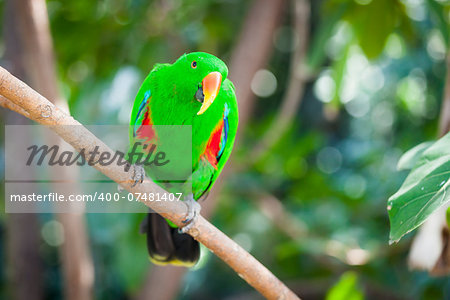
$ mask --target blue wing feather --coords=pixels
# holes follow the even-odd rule
[[[143,99],[141,103],[140,104],[138,112],[134,123],[133,136],[135,137],[136,135],[137,127],[139,127],[137,123],[138,123],[139,120],[144,109],[148,103],[149,98],[150,100],[151,95],[151,91],[147,91],[145,94]]]
[[[226,102],[225,105],[223,119],[224,125],[222,133],[221,143],[221,147],[216,157],[216,158],[218,162],[223,153],[227,142],[229,129],[229,125],[228,116],[230,111],[228,106]]]

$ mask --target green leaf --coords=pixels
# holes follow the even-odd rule
[[[425,150],[429,148],[434,142],[435,141],[429,141],[420,144],[407,151],[407,152],[403,154],[398,163],[397,168],[399,170],[408,170],[413,168],[420,158]]]
[[[364,296],[358,285],[358,281],[357,274],[353,272],[347,272],[342,275],[340,279],[328,292],[326,296],[326,300],[360,300],[364,299]]]
[[[390,236],[390,241],[398,241],[402,236],[420,226],[427,218],[432,213],[450,200],[450,195],[449,191],[450,187],[450,132],[423,152],[410,173],[399,190],[395,194],[391,196],[388,202],[388,208],[391,227]]]

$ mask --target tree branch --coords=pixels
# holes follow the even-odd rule
[[[28,112],[21,107],[12,102],[8,99],[1,95],[0,96],[0,106],[15,112],[27,118],[30,118],[30,116]]]
[[[113,151],[77,121],[18,79],[13,76],[3,68],[0,68],[0,94],[7,98],[30,113],[30,119],[47,126],[78,151],[85,149],[86,153],[92,152],[96,146],[99,153],[108,152],[113,157]],[[241,247],[205,219],[200,214],[188,233],[207,247],[230,266],[241,277],[268,299],[299,299],[296,295],[290,290],[266,268]],[[143,193],[154,192],[162,195],[168,193],[146,177],[143,183],[133,187],[130,173],[124,171],[122,167],[116,165],[102,166],[96,163],[94,167],[108,177],[119,184],[131,193]],[[145,201],[146,205],[174,223],[178,226],[182,227],[185,216],[185,204],[178,202],[151,202]],[[65,126],[57,125],[75,125],[69,129]]]

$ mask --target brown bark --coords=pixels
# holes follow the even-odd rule
[[[43,95],[56,104],[68,111],[68,106],[59,93],[54,56],[52,39],[50,31],[45,0],[12,0],[15,29],[17,28],[17,38],[21,47],[21,55],[22,63],[27,66],[25,70],[26,76],[32,86]],[[93,265],[90,252],[84,217],[81,213],[73,213],[69,214],[57,214],[56,218],[63,225],[65,238],[60,250],[62,261],[62,267],[64,275],[64,290],[65,298],[69,300],[91,299],[94,277]],[[68,168],[60,168],[53,175],[56,179],[63,173],[67,173]],[[71,178],[76,181],[77,174],[70,173],[62,176],[66,178]],[[61,187],[56,184],[52,187],[57,193]],[[60,144],[64,148],[62,141],[55,141],[55,144]],[[77,192],[77,187],[73,185],[73,194]]]
[[[28,112],[27,112],[19,106],[10,101],[6,98],[2,96],[0,96],[0,106],[1,106],[17,113],[27,118],[29,117],[29,116]]]
[[[4,69],[0,67],[0,94],[29,112],[31,120],[47,126],[78,151],[90,152],[109,153],[109,157],[114,157],[114,152],[77,121]],[[186,232],[212,251],[217,256],[225,262],[242,278],[268,299],[300,299],[265,267],[241,247],[205,219],[200,214],[191,228]],[[156,193],[169,198],[168,193],[147,177],[141,184],[133,185],[132,173],[124,171],[123,167],[116,165],[103,166],[95,163],[95,168],[133,194]],[[184,203],[177,201],[170,202],[158,201],[151,202],[143,200],[143,203],[181,228],[186,214],[186,207]],[[99,159],[99,155],[95,155],[93,162]]]
[[[9,295],[11,299],[20,300],[37,300],[44,299],[44,265],[41,257],[39,251],[41,245],[40,232],[40,226],[37,214],[8,214],[6,218],[6,227],[8,274]],[[14,9],[12,1],[7,1],[5,5],[4,24],[3,30],[6,48],[4,59],[4,63],[9,66],[16,76],[24,78],[25,68],[20,58],[21,48],[19,44],[17,29],[14,25]],[[30,124],[29,120],[11,112],[7,112],[5,118],[5,124],[23,125]],[[13,109],[21,112],[25,117],[30,116],[23,109],[5,98],[1,97],[1,104]],[[25,136],[17,137],[17,143],[20,144],[21,140],[28,138]],[[31,189],[23,192],[32,192]],[[26,188],[30,188],[29,184]]]
[[[34,86],[38,92],[42,93],[54,103],[59,99],[59,93],[56,78],[54,58],[52,41],[50,33],[45,0],[12,0],[15,25],[17,29],[18,37],[22,50],[21,56],[23,63],[26,67],[25,71],[26,75],[32,86]]]
[[[7,248],[9,284],[11,299],[22,300],[37,300],[44,299],[44,264],[39,250],[41,246],[42,241],[40,237],[40,224],[37,214],[17,213],[15,214],[8,214],[6,220],[6,226]],[[30,123],[26,119],[11,113],[7,115],[7,125],[26,125]],[[16,136],[13,143],[19,147],[25,144],[23,143],[31,137],[25,131],[22,136]],[[23,187],[23,192],[29,194],[34,193],[34,188],[29,184]]]
[[[10,287],[11,299],[22,300],[37,300],[44,299],[43,277],[44,273],[44,268],[42,260],[39,254],[39,247],[41,242],[39,232],[39,222],[35,214],[10,214],[7,219],[7,233],[8,255],[8,263],[10,282],[9,280]]]

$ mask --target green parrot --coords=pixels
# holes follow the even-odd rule
[[[156,64],[144,81],[135,98],[130,121],[130,148],[137,140],[150,142],[159,149],[173,150],[173,136],[159,132],[158,126],[152,127],[148,125],[191,125],[192,141],[192,162],[187,173],[185,168],[170,168],[171,176],[182,178],[184,183],[176,185],[155,181],[161,186],[172,193],[182,192],[187,207],[186,226],[178,228],[171,222],[154,213],[149,213],[141,229],[146,233],[150,260],[154,263],[162,265],[170,264],[186,266],[193,266],[198,261],[200,254],[199,244],[189,235],[185,233],[192,224],[201,207],[196,201],[205,198],[221,172],[231,153],[236,135],[238,123],[238,111],[234,85],[227,77],[228,69],[223,61],[211,54],[199,52],[182,55],[174,64]],[[140,170],[153,179],[157,176],[155,169],[145,166]]]

